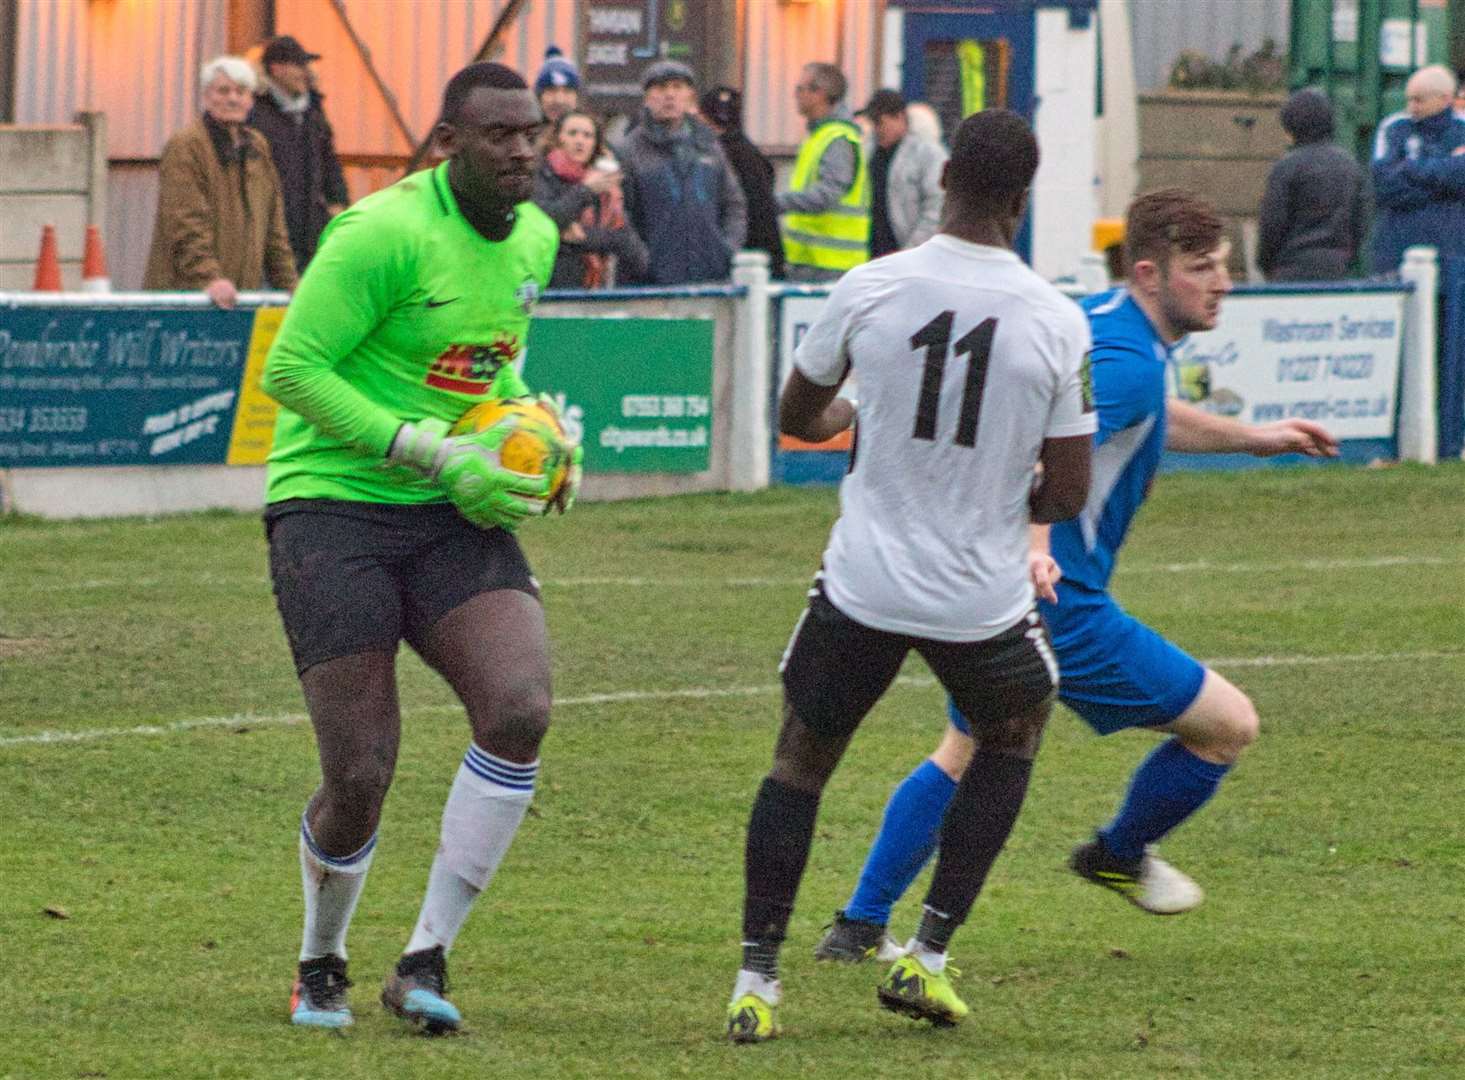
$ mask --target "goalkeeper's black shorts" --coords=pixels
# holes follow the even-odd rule
[[[511,588],[538,597],[540,591],[516,538],[502,528],[482,529],[463,518],[451,504],[397,505],[329,500],[289,500],[268,506],[264,516],[273,589],[298,673],[320,662],[368,651],[395,651],[402,640],[419,650],[430,628],[446,614],[479,593]]]

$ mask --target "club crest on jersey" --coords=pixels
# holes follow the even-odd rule
[[[515,297],[519,302],[525,315],[530,314],[540,295],[540,288],[538,282],[531,277],[525,279],[515,292]]]
[[[501,333],[490,344],[452,344],[436,357],[429,368],[426,379],[427,385],[466,394],[486,394],[495,377],[503,366],[514,361],[522,350],[516,335]]]

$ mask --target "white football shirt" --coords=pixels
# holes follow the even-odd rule
[[[918,247],[859,266],[845,274],[795,352],[794,364],[810,382],[831,387],[852,373],[860,388],[854,461],[840,488],[841,511],[824,554],[823,582],[828,598],[849,617],[878,629],[949,642],[989,639],[1017,621],[1036,601],[1027,568],[1029,497],[1043,440],[1091,434],[1097,427],[1085,386],[1090,331],[1080,307],[1028,268],[1013,252],[940,234]]]

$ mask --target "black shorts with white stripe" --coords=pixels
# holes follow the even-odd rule
[[[984,725],[1000,723],[1036,707],[1055,692],[1058,674],[1046,628],[1036,610],[1031,610],[1010,627],[991,638],[966,642],[941,641],[871,628],[845,615],[827,597],[817,581],[808,607],[799,620],[780,667],[786,699],[798,718],[815,733],[834,739],[849,736],[893,682],[910,650],[916,650],[980,735]]]

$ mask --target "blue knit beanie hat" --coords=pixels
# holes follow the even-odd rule
[[[575,65],[563,55],[562,51],[557,45],[550,45],[546,52],[545,61],[534,83],[533,89],[536,96],[549,87],[565,87],[577,90],[580,88],[580,75]]]

